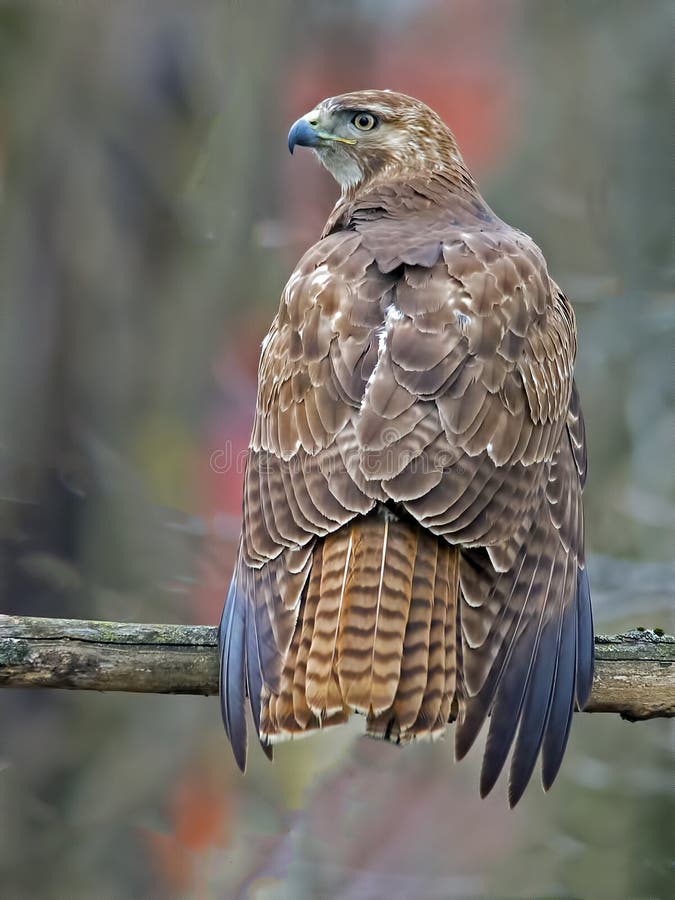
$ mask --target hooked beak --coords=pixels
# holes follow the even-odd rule
[[[322,142],[331,141],[355,145],[356,141],[338,136],[320,127],[318,122],[316,113],[312,112],[298,119],[292,126],[288,135],[288,147],[291,154],[296,146],[318,147]]]

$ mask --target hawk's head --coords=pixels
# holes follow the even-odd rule
[[[349,93],[327,99],[294,123],[289,132],[288,143],[290,151],[297,145],[312,147],[322,163],[342,187],[343,192],[382,176],[393,179],[463,166],[454,136],[436,113],[420,101],[408,96],[390,91],[369,90]]]

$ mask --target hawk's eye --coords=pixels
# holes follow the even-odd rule
[[[353,117],[352,122],[357,129],[364,131],[372,130],[378,123],[377,118],[372,114],[365,112],[359,112]]]

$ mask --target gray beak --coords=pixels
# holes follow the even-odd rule
[[[299,118],[292,126],[288,135],[288,149],[292,155],[295,145],[311,147],[316,147],[319,142],[319,135],[315,129],[309,124],[305,118]]]

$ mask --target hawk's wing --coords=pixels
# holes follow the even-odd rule
[[[241,561],[235,576],[239,627],[224,629],[224,716],[236,753],[243,726],[243,694],[246,677],[252,699],[263,683],[273,692],[294,630],[301,593],[309,572],[313,541],[385,501],[434,533],[465,548],[460,568],[463,673],[457,751],[466,752],[488,712],[493,713],[482,787],[487,790],[496,779],[521,722],[512,768],[512,796],[523,789],[543,741],[545,782],[552,781],[564,746],[576,689],[581,702],[590,687],[592,644],[587,584],[583,567],[583,532],[580,493],[585,462],[582,421],[571,383],[575,344],[572,309],[549,278],[541,254],[531,240],[495,219],[484,207],[441,209],[427,186],[387,188],[343,211],[329,235],[307,253],[289,282],[261,358],[258,406],[246,479]]]
[[[463,692],[457,736],[458,757],[467,752],[488,712],[492,717],[481,782],[484,794],[493,786],[520,725],[511,771],[510,798],[515,803],[526,785],[542,742],[544,786],[551,785],[563,756],[575,695],[582,706],[590,693],[593,652],[588,581],[584,568],[581,493],[586,467],[583,421],[572,375],[576,347],[574,316],[566,299],[549,278],[541,253],[529,238],[501,224],[495,229],[482,222],[453,234],[421,198],[418,227],[396,241],[397,216],[385,215],[360,227],[382,269],[403,270],[385,324],[382,349],[357,428],[371,477],[383,479],[382,488],[426,527],[465,547],[460,565]],[[429,249],[440,245],[440,258],[433,264]]]
[[[258,732],[261,691],[276,692],[298,615],[300,599],[311,569],[312,553],[316,539],[334,531],[358,514],[365,514],[384,496],[378,486],[359,474],[355,423],[369,374],[377,361],[378,337],[385,297],[395,282],[394,276],[381,274],[356,234],[344,232],[322,240],[305,254],[283,292],[278,313],[264,342],[259,368],[258,400],[245,477],[242,537],[238,562],[221,622],[221,702],[226,730],[241,767],[246,755],[245,694],[249,694]]]

